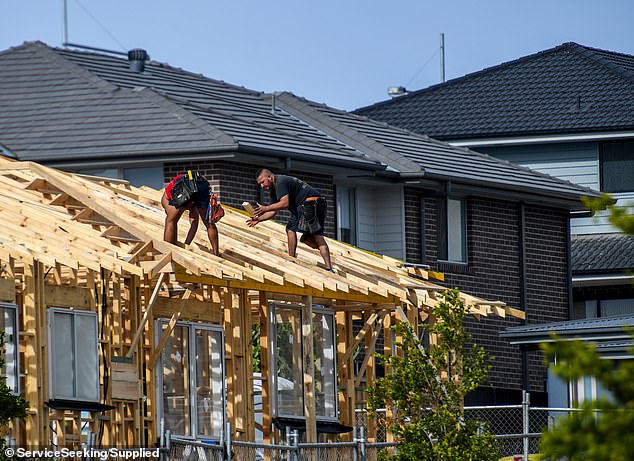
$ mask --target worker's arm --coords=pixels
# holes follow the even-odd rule
[[[276,213],[281,210],[288,209],[289,205],[289,198],[288,194],[280,198],[278,202],[268,205],[262,205],[258,203],[254,208],[255,217],[258,217],[266,213],[267,214],[270,212],[274,212]],[[269,219],[276,215],[274,214],[266,219]]]
[[[247,224],[250,228],[255,226],[260,222],[268,220],[274,217],[277,213],[277,211],[269,211],[271,212],[266,212],[258,216],[254,216],[250,218],[247,220]]]

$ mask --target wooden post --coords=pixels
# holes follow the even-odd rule
[[[261,389],[262,413],[262,425],[263,439],[264,443],[271,444],[272,421],[270,393],[270,384],[272,381],[269,357],[269,344],[268,313],[269,313],[267,296],[266,292],[259,291],[259,303],[260,339],[261,355],[260,353],[261,375]]]
[[[314,363],[313,340],[312,307],[312,296],[303,296],[302,319],[302,337],[304,364],[304,410],[306,421],[306,439],[307,443],[317,443],[316,417],[316,411],[314,389]]]
[[[391,327],[392,325],[392,314],[391,312],[387,314],[384,320],[384,356],[387,357],[391,356],[393,352],[393,332]],[[387,431],[387,427],[393,418],[393,413],[391,407],[387,406],[386,411],[384,424],[385,426],[385,442],[393,442],[394,438],[391,432]],[[385,367],[385,376],[388,376],[392,371],[391,366],[387,365]]]

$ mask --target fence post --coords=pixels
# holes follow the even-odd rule
[[[292,433],[292,445],[293,449],[292,451],[293,457],[293,461],[298,461],[299,459],[299,433],[297,429],[294,429]]]
[[[366,445],[365,434],[365,427],[360,425],[359,430],[359,438],[358,443],[360,455],[359,461],[367,461]]]
[[[225,439],[226,441],[225,447],[226,453],[226,459],[227,461],[231,461],[232,460],[232,456],[231,435],[231,423],[227,422],[225,431],[226,435]]]
[[[530,393],[526,391],[523,391],[522,407],[523,433],[523,461],[529,461],[529,439],[530,427],[529,420],[530,398]]]
[[[170,429],[165,431],[164,440],[164,450],[163,454],[164,456],[163,460],[167,460],[171,459],[171,433]]]

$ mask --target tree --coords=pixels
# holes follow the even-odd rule
[[[540,451],[552,459],[566,457],[571,461],[589,460],[594,461],[634,461],[634,361],[622,362],[617,368],[612,360],[601,359],[594,345],[577,341],[559,341],[549,344],[541,345],[550,361],[556,360],[553,370],[556,374],[568,382],[573,382],[587,376],[593,376],[601,386],[610,393],[611,399],[604,398],[581,403],[580,410],[558,421],[554,428],[544,433],[540,446]]]
[[[552,371],[567,382],[573,382],[587,376],[592,376],[610,395],[611,399],[603,398],[598,400],[583,402],[579,411],[557,421],[555,427],[543,434],[540,450],[543,454],[553,459],[566,457],[571,461],[589,460],[596,461],[627,461],[634,460],[634,361],[620,361],[617,365],[614,361],[601,358],[594,345],[577,341],[555,341],[554,343],[542,345],[548,363],[556,361]],[[629,235],[634,235],[634,215],[628,213],[624,207],[615,207],[613,198],[605,193],[601,198],[582,201],[593,211],[608,209],[609,222]]]
[[[29,404],[25,399],[20,396],[14,395],[6,382],[6,376],[0,375],[0,435],[5,427],[15,418],[24,418],[28,415]],[[0,330],[0,370],[4,369],[5,361],[5,333]],[[0,460],[5,458],[3,447],[4,447],[4,439],[0,437]]]
[[[487,355],[483,348],[474,345],[466,347],[470,337],[464,329],[464,319],[469,309],[459,297],[457,289],[445,291],[441,296],[439,304],[430,314],[436,321],[423,327],[433,340],[426,349],[423,341],[417,337],[410,323],[399,322],[395,328],[402,338],[397,344],[403,352],[387,357],[376,355],[389,371],[369,389],[369,408],[372,413],[378,408],[389,407],[395,415],[388,428],[400,442],[397,455],[382,454],[382,459],[405,461],[415,460],[452,461],[459,459],[463,461],[485,461],[498,459],[494,438],[484,423],[465,419],[463,409],[464,396],[479,386],[486,378],[489,368]]]

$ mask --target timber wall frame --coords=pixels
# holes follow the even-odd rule
[[[80,447],[84,423],[103,446],[154,446],[159,438],[155,369],[168,336],[155,337],[155,319],[198,322],[222,326],[225,332],[225,365],[228,420],[235,440],[255,440],[251,326],[260,323],[263,416],[262,425],[265,441],[280,440],[272,426],[267,319],[269,303],[283,301],[301,305],[304,319],[310,319],[314,303],[336,311],[339,418],[344,425],[353,425],[359,385],[370,385],[375,375],[374,353],[380,331],[384,332],[384,353],[391,353],[391,328],[398,319],[415,325],[428,320],[429,311],[444,288],[428,279],[442,277],[419,267],[406,267],[401,261],[328,239],[336,274],[324,271],[318,251],[298,247],[297,259],[287,256],[284,227],[269,221],[249,230],[244,212],[226,207],[226,215],[219,224],[221,258],[212,255],[204,231],[187,248],[162,241],[164,213],[160,205],[161,191],[130,186],[127,182],[65,173],[30,162],[14,162],[0,157],[0,210],[4,226],[0,238],[0,300],[18,305],[21,389],[31,408],[28,419],[13,424],[11,431],[20,446],[51,446],[54,436],[58,446]],[[80,410],[49,409],[49,363],[47,311],[51,306],[97,312],[99,329],[100,403],[114,407],[109,410],[91,412],[88,420],[82,421]],[[524,313],[503,304],[460,294],[476,317],[489,315],[522,317]],[[307,441],[317,441],[312,367],[306,367],[304,387]],[[352,352],[359,347],[365,349],[365,360],[355,376]],[[310,321],[302,329],[305,344],[313,339]],[[364,324],[359,334],[353,335],[353,320]],[[181,225],[180,241],[188,229]]]

